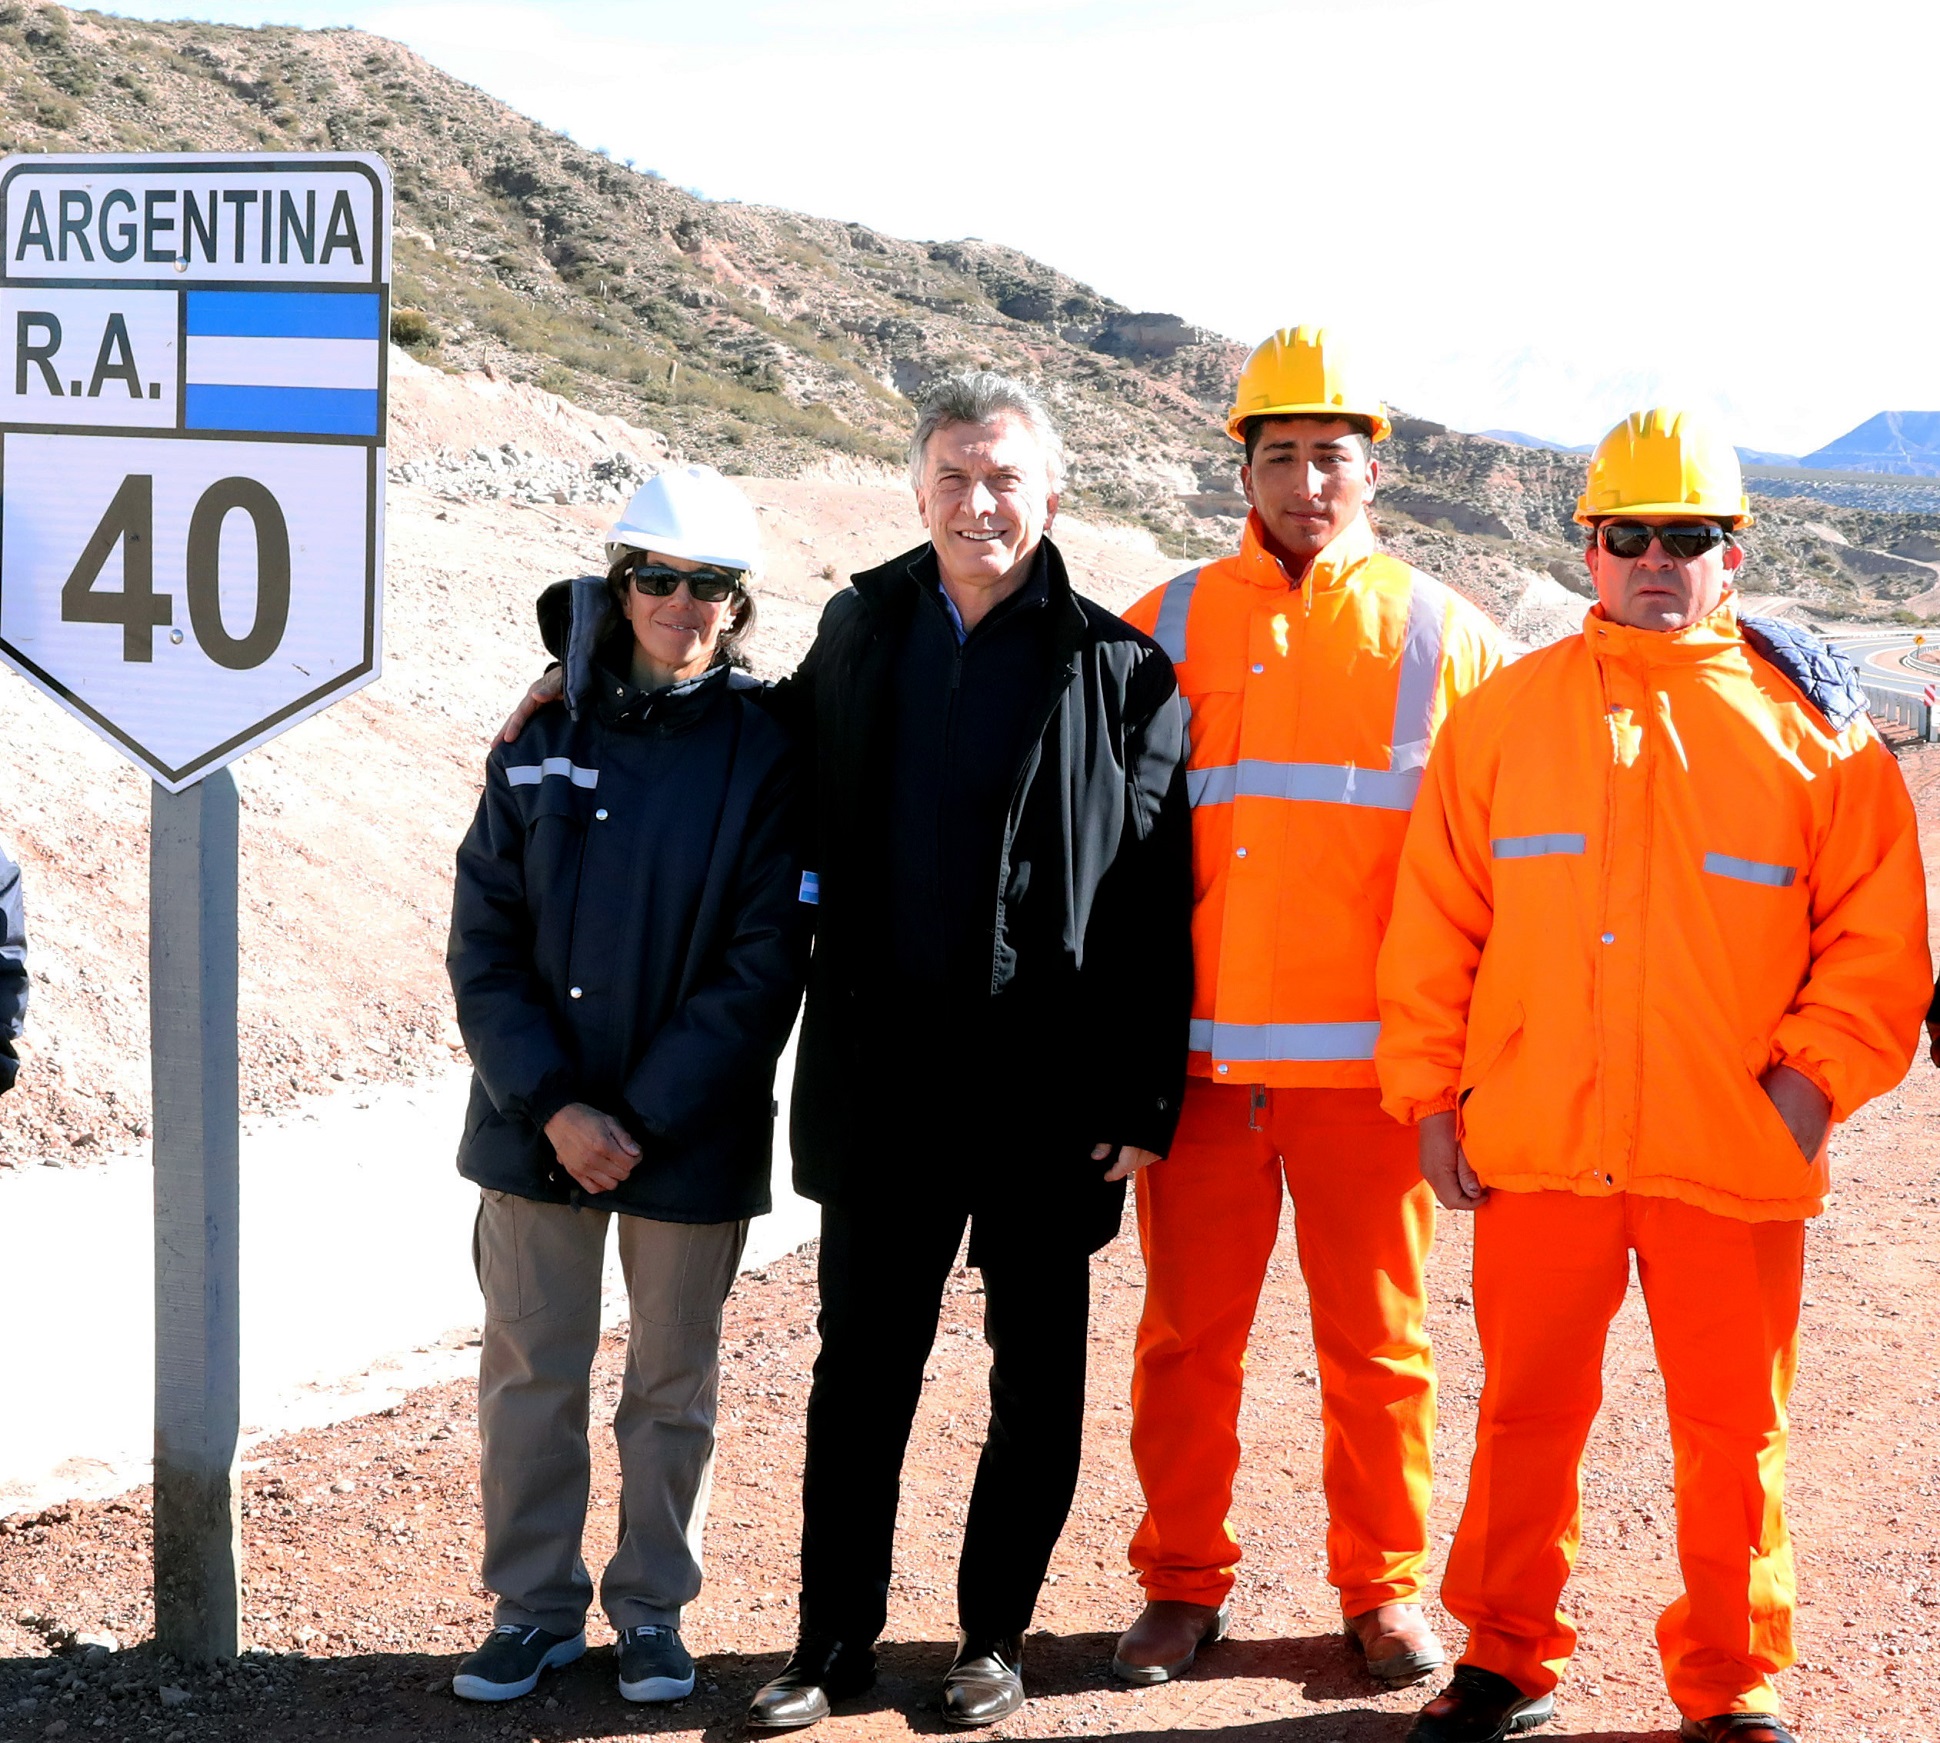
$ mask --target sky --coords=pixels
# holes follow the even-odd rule
[[[1168,311],[1246,342],[1293,322],[1323,323],[1350,342],[1391,403],[1463,429],[1515,428],[1566,443],[1590,442],[1630,410],[1662,402],[1708,409],[1741,445],[1797,455],[1826,443],[1880,410],[1940,408],[1940,228],[1930,217],[1937,161],[1930,78],[1940,59],[1940,8],[1891,0],[1621,0],[986,0],[942,6],[933,0],[526,0],[252,0],[243,4],[115,5],[126,16],[361,27],[389,36],[536,119],[710,197],[779,205],[923,240],[974,236],[1023,249],[1131,308]]]

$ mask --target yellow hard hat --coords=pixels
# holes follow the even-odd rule
[[[1278,330],[1254,351],[1242,369],[1226,428],[1233,440],[1244,440],[1244,424],[1250,418],[1303,416],[1358,419],[1368,423],[1373,441],[1386,440],[1392,429],[1384,407],[1353,370],[1352,364],[1324,329],[1304,325]]]
[[[1586,487],[1579,499],[1574,520],[1585,525],[1616,515],[1694,514],[1742,527],[1753,522],[1736,449],[1696,414],[1661,407],[1632,414],[1603,437],[1591,459]]]

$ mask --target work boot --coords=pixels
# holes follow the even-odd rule
[[[1224,1640],[1230,1621],[1230,1605],[1213,1606],[1174,1600],[1149,1600],[1137,1621],[1120,1637],[1111,1662],[1112,1673],[1122,1681],[1137,1684],[1156,1684],[1183,1676],[1193,1663],[1200,1647]]]
[[[1507,1738],[1538,1726],[1553,1716],[1553,1695],[1527,1696],[1509,1679],[1477,1666],[1458,1664],[1448,1686],[1421,1710],[1404,1743],[1503,1743]]]
[[[1022,1636],[974,1637],[962,1633],[956,1658],[946,1675],[941,1696],[941,1714],[951,1724],[966,1728],[989,1725],[1018,1711],[1026,1700],[1021,1680]]]
[[[1362,1652],[1368,1674],[1388,1688],[1400,1688],[1420,1681],[1446,1662],[1445,1655],[1419,1604],[1395,1602],[1343,1619],[1343,1635]]]
[[[803,1635],[780,1673],[753,1696],[746,1721],[750,1729],[764,1731],[789,1730],[811,1725],[829,1716],[832,1702],[867,1690],[877,1680],[874,1645]]]
[[[1797,1739],[1776,1715],[1752,1712],[1734,1712],[1697,1720],[1685,1719],[1678,1735],[1688,1743],[1797,1743]]]
[[[625,1700],[638,1703],[679,1701],[691,1696],[696,1682],[695,1667],[676,1627],[646,1625],[621,1630],[615,1645],[619,1692]]]
[[[463,1700],[498,1703],[521,1697],[533,1691],[545,1670],[572,1663],[587,1650],[584,1629],[570,1637],[516,1624],[499,1625],[478,1650],[465,1657],[452,1681],[453,1693]]]

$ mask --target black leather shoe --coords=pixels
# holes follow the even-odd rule
[[[1405,1743],[1496,1743],[1540,1725],[1553,1716],[1553,1695],[1527,1696],[1504,1676],[1478,1667],[1459,1663],[1448,1686],[1422,1709],[1408,1735]]]
[[[1763,1713],[1735,1712],[1697,1720],[1685,1719],[1678,1735],[1688,1743],[1797,1743],[1797,1739],[1777,1716]]]
[[[780,1673],[753,1696],[746,1721],[750,1730],[775,1731],[803,1728],[829,1716],[832,1702],[866,1691],[876,1681],[876,1662],[873,1644],[803,1637]]]
[[[955,1661],[946,1675],[941,1696],[941,1715],[951,1724],[966,1728],[990,1725],[1018,1711],[1026,1702],[1021,1676],[1022,1636],[978,1637],[963,1635]]]

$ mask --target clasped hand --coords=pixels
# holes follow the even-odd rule
[[[642,1155],[638,1144],[618,1121],[585,1103],[572,1103],[561,1109],[546,1123],[545,1132],[562,1167],[589,1193],[604,1193],[613,1190],[630,1175]]]

